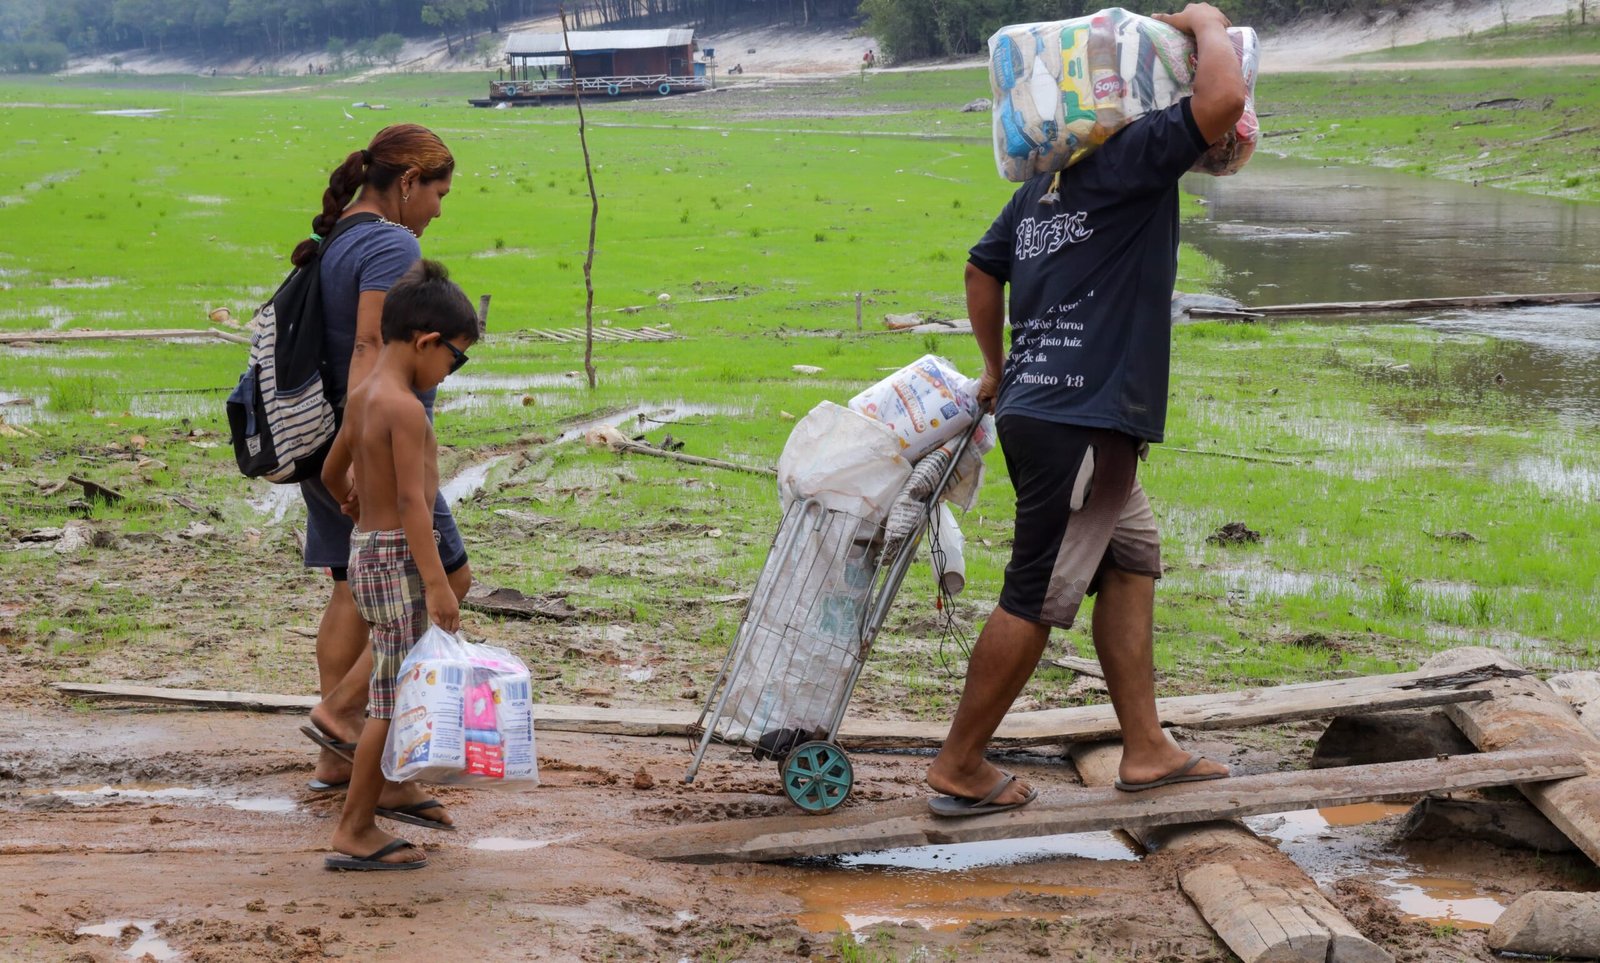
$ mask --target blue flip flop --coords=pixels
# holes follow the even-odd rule
[[[349,783],[348,779],[337,782],[326,782],[313,778],[306,783],[306,788],[313,793],[324,794],[338,792],[347,789]]]
[[[1159,778],[1145,782],[1128,782],[1118,778],[1114,780],[1113,785],[1119,791],[1130,793],[1143,791],[1169,785],[1192,782],[1208,781],[1227,778],[1228,773],[1195,774],[1191,771],[1206,757],[1196,752],[1191,752],[1187,761],[1178,768]]]

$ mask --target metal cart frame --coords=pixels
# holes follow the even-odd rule
[[[981,416],[960,438],[936,485],[923,500],[911,533],[884,551],[884,524],[828,508],[815,499],[794,503],[785,513],[737,633],[693,730],[700,737],[684,782],[693,782],[712,740],[751,747],[757,759],[777,758],[785,794],[802,810],[820,815],[844,803],[854,782],[853,766],[836,741],[851,697],[883,625],[938,506],[981,423]],[[790,673],[801,636],[816,646],[817,635],[807,635],[817,602],[828,605],[823,593],[850,580],[862,597],[846,634],[824,644],[845,671],[825,689],[820,707],[809,701],[804,726],[771,728],[756,740],[749,737],[753,729],[766,729],[773,721],[770,716],[758,717],[750,699],[756,692],[751,676],[766,670],[761,687],[769,696],[780,657],[787,656],[782,671]],[[849,568],[859,545],[865,548],[867,583],[856,584],[864,570]],[[847,595],[841,608],[853,606],[855,598]]]

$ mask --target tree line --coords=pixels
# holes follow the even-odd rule
[[[987,38],[1007,24],[1069,19],[1090,14],[1117,3],[1106,0],[884,0],[861,0],[860,11],[866,20],[866,28],[884,52],[900,60],[978,53],[986,48]],[[1405,10],[1414,5],[1408,0],[1219,0],[1219,4],[1235,23],[1253,25],[1283,23],[1305,15],[1349,13],[1374,14],[1385,9]],[[1138,13],[1171,12],[1184,5],[1176,0],[1160,0],[1146,5],[1128,5]]]

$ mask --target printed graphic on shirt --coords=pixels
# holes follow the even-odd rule
[[[1023,261],[1033,258],[1053,254],[1066,244],[1076,244],[1085,241],[1093,235],[1093,229],[1086,226],[1088,211],[1062,212],[1046,220],[1041,221],[1033,217],[1024,218],[1017,226],[1014,261]]]
[[[1030,318],[1015,326],[1011,351],[1008,357],[1005,382],[1026,385],[1050,386],[1065,389],[1084,388],[1087,379],[1082,361],[1085,325],[1074,317],[1074,313],[1095,297],[1095,292],[1091,289],[1086,295],[1072,302],[1050,306],[1041,317]]]

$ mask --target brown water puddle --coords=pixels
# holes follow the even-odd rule
[[[1003,908],[1014,894],[1071,897],[1097,896],[1104,891],[1096,887],[1026,883],[989,879],[970,873],[934,873],[910,871],[864,873],[856,871],[838,870],[812,873],[787,891],[801,900],[805,908],[797,917],[798,926],[814,932],[856,931],[881,923],[896,925],[912,923],[929,930],[954,931],[975,922],[1018,917],[1059,919],[1069,914],[1063,910],[1049,910],[1033,905]]]
[[[1405,803],[1365,803],[1252,817],[1245,821],[1258,833],[1278,840],[1282,849],[1299,863],[1320,885],[1355,874],[1378,874],[1380,888],[1405,919],[1460,929],[1489,929],[1507,906],[1487,891],[1488,882],[1459,878],[1440,872],[1424,858],[1394,856],[1384,842],[1380,851],[1372,838],[1340,831],[1401,816],[1411,808]]]

